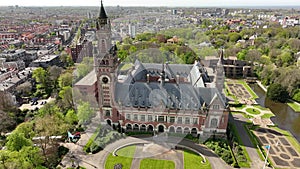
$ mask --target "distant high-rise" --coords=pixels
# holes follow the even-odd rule
[[[172,12],[173,15],[177,15],[177,9],[173,9]]]
[[[136,26],[134,24],[130,23],[128,26],[128,31],[129,35],[131,38],[135,38],[136,34]]]

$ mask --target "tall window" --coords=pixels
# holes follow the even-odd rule
[[[212,118],[211,121],[210,127],[213,128],[217,128],[218,122],[219,121],[215,118]]]
[[[126,114],[126,120],[131,120],[131,115],[130,114]]]
[[[182,117],[177,117],[177,122],[178,124],[182,124]]]
[[[134,121],[138,121],[138,115],[136,114],[134,114],[133,119]]]
[[[111,114],[110,110],[105,110],[105,116],[111,116]]]
[[[106,47],[105,40],[103,38],[101,41],[101,52],[106,52]]]
[[[145,115],[141,115],[140,117],[140,121],[145,121]]]
[[[175,117],[171,117],[173,116],[169,117],[169,122],[171,123],[175,123]]]
[[[190,118],[189,117],[185,117],[185,124],[190,124]]]
[[[153,120],[152,115],[148,115],[148,122],[152,122]]]
[[[193,124],[198,124],[198,118],[193,118]]]
[[[158,122],[164,122],[164,120],[165,116],[158,116]]]

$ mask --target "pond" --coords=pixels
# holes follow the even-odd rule
[[[265,92],[256,84],[251,84],[250,86],[259,97],[256,101],[262,106],[265,107],[269,108],[276,116],[270,119],[274,122],[274,123],[278,125],[279,128],[290,131],[295,137],[298,141],[299,143],[300,141],[300,113],[297,113],[286,104],[273,102],[267,98]]]

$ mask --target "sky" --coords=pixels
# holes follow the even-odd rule
[[[204,7],[208,6],[219,7],[228,6],[226,7],[235,6],[300,6],[300,0],[103,0],[104,6],[118,6],[116,5],[123,6],[166,6],[173,7],[177,6],[194,7]],[[1,0],[0,6],[9,6],[13,5],[26,6],[99,6],[101,0]]]

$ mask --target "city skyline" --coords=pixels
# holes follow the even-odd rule
[[[271,7],[276,6],[280,7],[280,6],[284,7],[288,6],[295,7],[300,7],[300,1],[296,0],[285,0],[287,1],[279,0],[267,0],[263,1],[259,0],[246,1],[234,0],[188,0],[184,1],[178,0],[154,0],[150,1],[142,0],[104,0],[103,3],[107,6],[161,6],[178,7],[182,6],[183,7],[226,7],[245,6],[243,7],[250,6],[260,6]],[[16,0],[7,1],[1,2],[0,6],[13,6],[17,5],[22,6],[99,6],[101,0],[95,0],[81,1],[77,0],[73,1],[63,1],[57,0],[47,1],[25,0],[22,1]]]

